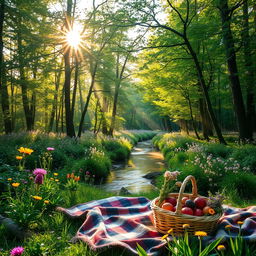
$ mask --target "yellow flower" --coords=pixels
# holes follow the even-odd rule
[[[38,196],[31,196],[36,200],[42,200],[42,197]]]
[[[9,178],[6,180],[11,181],[12,181],[12,178]]]
[[[168,234],[165,234],[164,237],[163,235],[161,239],[164,240],[168,237]]]
[[[54,176],[58,176],[59,174],[58,173],[54,173]]]
[[[45,205],[46,204],[49,204],[49,200],[44,200]]]
[[[168,234],[173,233],[173,228],[172,228],[167,231]]]
[[[220,251],[224,251],[226,249],[224,245],[218,245],[217,250]]]
[[[33,151],[34,153],[34,150],[27,148],[21,147],[17,150],[21,153],[24,153],[30,155]]]
[[[34,152],[34,150],[27,148],[25,148],[24,153],[29,155]]]
[[[59,182],[59,179],[55,179],[56,182]]]
[[[23,157],[21,156],[16,156],[17,161],[18,160],[22,160]]]
[[[182,228],[183,226],[183,229],[187,229],[191,226],[188,224],[183,224]]]
[[[24,153],[25,149],[24,147],[21,147],[17,150],[21,153]]]
[[[225,229],[229,229],[233,226],[230,225],[227,225],[226,224]]]
[[[243,225],[243,221],[238,221],[237,224],[239,225]]]
[[[11,185],[16,188],[17,187],[21,186],[20,185],[20,183],[12,183]]]
[[[196,236],[200,237],[207,236],[207,233],[203,231],[196,231],[195,233],[195,237]]]
[[[49,179],[53,181],[54,179],[55,178],[51,178]]]

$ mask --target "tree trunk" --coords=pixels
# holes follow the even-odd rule
[[[222,135],[222,133],[218,124],[218,122],[214,113],[210,99],[207,88],[204,78],[202,70],[197,56],[190,43],[186,37],[184,37],[184,40],[187,47],[191,55],[195,65],[197,71],[198,79],[199,83],[203,93],[207,107],[211,120],[216,132],[219,142],[223,144],[227,144],[226,143]]]
[[[64,53],[65,73],[64,89],[65,99],[65,112],[66,130],[67,136],[71,137],[75,137],[75,132],[74,128],[73,119],[71,108],[70,96],[71,78],[70,58],[71,56],[71,46],[67,45]],[[70,29],[72,4],[72,0],[67,0],[67,7],[65,25],[65,30],[67,33]]]
[[[57,110],[58,100],[58,96],[60,81],[62,70],[62,61],[61,64],[58,71],[59,72],[55,72],[55,88],[54,97],[52,105],[52,111],[51,109],[50,119],[49,123],[48,132],[51,132],[53,130],[54,118],[55,117],[57,122]]]
[[[248,2],[249,1],[245,0],[243,4],[243,27],[242,34],[244,59],[245,69],[246,90],[247,96],[246,94],[247,102],[247,124],[249,131],[249,136],[252,138],[253,135],[255,115],[254,90],[255,85],[254,78],[254,69],[252,59],[251,45],[249,33],[248,11]]]
[[[188,95],[187,99],[188,101],[190,112],[191,121],[192,123],[195,134],[198,140],[200,140],[200,136],[198,134],[195,121],[193,117],[192,105],[191,104],[190,96]]]
[[[79,58],[75,57],[75,69],[74,84],[73,89],[72,104],[72,109],[71,107],[72,115],[73,120],[74,118],[75,107],[76,99],[77,88],[79,73],[79,64],[78,59]]]
[[[5,0],[0,0],[0,83],[1,103],[3,113],[3,117],[5,133],[7,134],[12,132],[12,120],[10,110],[9,97],[7,85],[5,77],[4,65],[3,50],[3,27],[5,12]]]
[[[230,83],[232,94],[234,108],[236,115],[239,132],[239,137],[241,141],[245,141],[247,139],[252,139],[249,130],[247,126],[247,122],[245,109],[242,94],[238,72],[235,49],[234,45],[234,41],[230,25],[231,15],[230,11],[228,7],[228,0],[221,0],[218,7],[219,7],[222,24],[222,29],[225,51],[226,49],[226,56],[228,67]]]
[[[96,61],[94,68],[92,72],[91,83],[89,89],[89,90],[86,101],[81,117],[79,126],[78,135],[76,136],[81,137],[82,131],[83,131],[84,119],[87,112],[90,100],[92,94],[95,81],[95,78],[97,70],[98,63]]]

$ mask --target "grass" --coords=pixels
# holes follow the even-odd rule
[[[108,167],[114,161],[125,161],[133,145],[138,141],[152,137],[155,133],[134,131],[119,133],[114,139],[101,136],[94,138],[86,133],[80,142],[53,135],[48,136],[36,133],[0,137],[0,144],[2,148],[0,155],[0,169],[2,181],[0,184],[5,185],[1,189],[6,191],[1,197],[0,214],[9,212],[9,216],[22,226],[31,232],[31,237],[22,241],[18,240],[0,224],[0,243],[1,255],[6,256],[10,254],[11,248],[18,246],[26,247],[23,256],[52,255],[86,255],[90,256],[103,255],[112,256],[131,254],[117,247],[95,252],[84,243],[73,244],[69,242],[83,222],[69,219],[65,216],[53,210],[57,204],[67,208],[76,204],[83,203],[116,195],[90,185],[93,181],[85,175],[85,171],[90,171],[99,177],[103,176],[95,171],[99,168],[91,163],[87,164],[87,160],[95,159],[95,163],[104,164],[104,158]],[[254,159],[250,159],[251,166],[246,164],[239,166],[238,173],[229,173],[219,177],[222,169],[226,166],[234,168],[235,157],[239,161],[239,157],[244,159],[249,146],[240,146],[233,144],[227,147],[211,143],[203,143],[191,137],[178,136],[173,134],[163,134],[154,137],[153,142],[164,154],[169,166],[181,171],[181,181],[186,175],[193,174],[197,179],[200,193],[206,194],[208,190],[215,191],[221,189],[229,195],[226,202],[241,207],[256,203],[253,197],[256,186],[253,171],[242,168],[253,166]],[[52,169],[48,172],[46,181],[39,188],[30,180],[31,172],[19,171],[15,157],[20,146],[32,147],[35,151],[26,160],[25,165],[34,163],[40,168],[38,158],[45,156],[45,165],[52,163]],[[133,194],[132,196],[143,196],[152,199],[159,195],[159,191],[152,191],[148,193]],[[52,160],[45,155],[46,146],[54,146],[56,150],[51,153]],[[67,178],[66,173],[77,175],[81,176],[82,182],[71,178]],[[215,172],[209,176],[203,170],[211,165]],[[216,188],[209,183],[209,177],[218,183]],[[43,200],[35,201],[31,195],[41,196]],[[10,184],[14,182],[21,182],[16,189]],[[160,188],[162,177],[158,177],[157,183]],[[50,205],[42,202],[46,200],[50,200]],[[22,179],[29,183],[23,184]],[[227,160],[232,156],[234,160]],[[8,177],[13,180],[7,182]],[[4,145],[7,145],[4,151]],[[98,167],[102,169],[106,167]],[[30,217],[27,213],[31,213]]]

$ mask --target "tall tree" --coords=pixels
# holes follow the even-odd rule
[[[232,94],[233,101],[234,105],[234,109],[236,114],[238,127],[239,131],[239,137],[243,142],[247,139],[252,139],[251,133],[247,123],[246,114],[242,93],[240,82],[238,69],[237,64],[236,54],[233,35],[231,29],[231,24],[232,12],[240,6],[241,2],[229,9],[228,0],[219,0],[217,6],[219,10],[222,23],[222,31],[227,63],[228,67],[230,83]]]

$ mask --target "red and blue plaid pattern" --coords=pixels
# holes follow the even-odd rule
[[[162,247],[167,243],[161,239],[162,235],[155,230],[151,222],[152,212],[150,208],[150,200],[143,197],[111,197],[77,205],[68,209],[59,207],[56,209],[64,213],[73,218],[82,218],[84,221],[73,240],[81,240],[89,244],[92,249],[96,249],[113,246],[120,246],[126,248],[136,255],[137,253],[136,249],[137,243],[141,245],[149,255],[159,255]],[[220,221],[214,240],[218,237],[228,237],[238,235],[239,227],[236,221],[243,221],[241,234],[247,239],[251,241],[256,241],[256,207],[250,207],[243,209],[232,208],[228,207]],[[230,231],[225,229],[225,225],[231,225]]]

